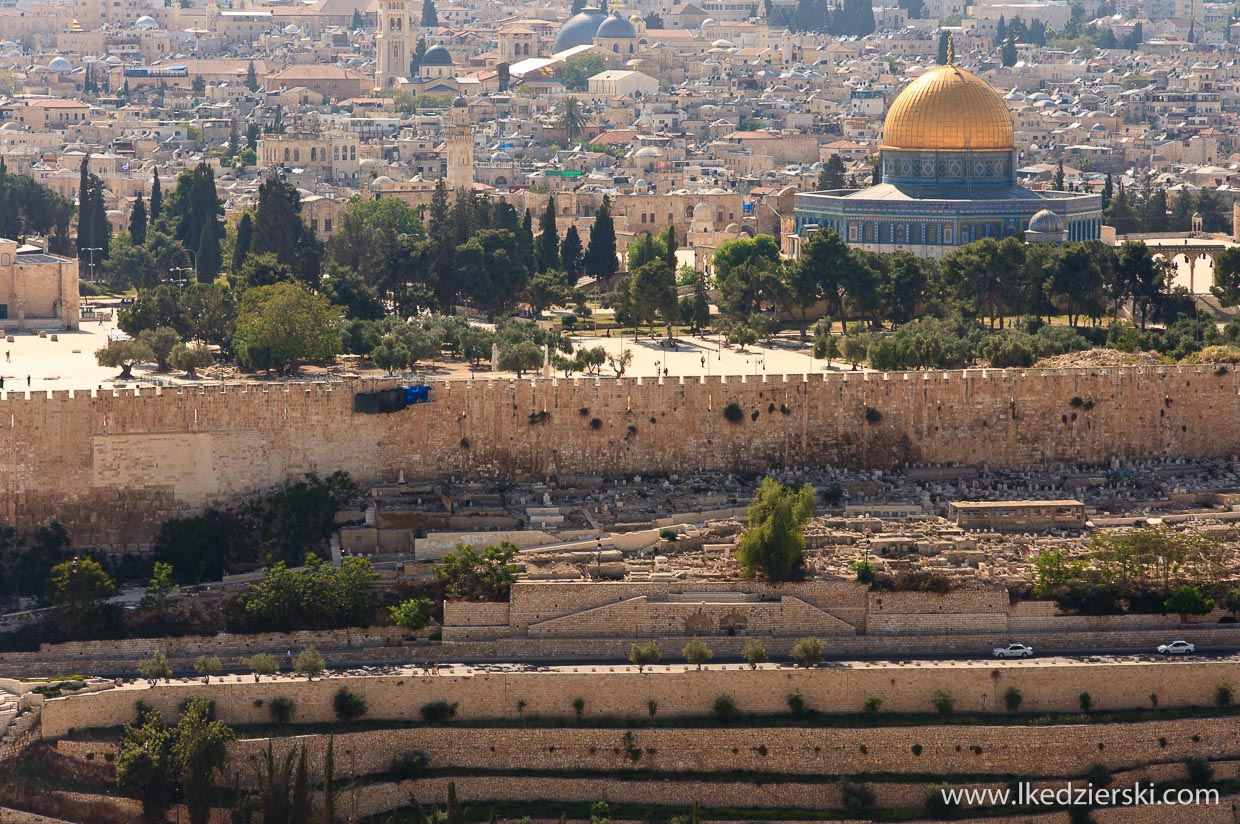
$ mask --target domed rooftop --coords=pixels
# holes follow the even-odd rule
[[[375,178],[372,182],[372,187],[393,185],[394,181],[390,176],[382,175]]]
[[[1014,147],[1012,120],[1003,100],[993,88],[970,72],[950,64],[927,71],[903,90],[891,105],[885,121],[880,149],[915,151],[1012,151]]]
[[[1043,234],[1047,234],[1060,233],[1064,231],[1064,225],[1062,219],[1055,213],[1047,209],[1043,209],[1035,214],[1031,219],[1028,226],[1028,231]]]
[[[617,12],[604,20],[598,28],[595,36],[601,38],[626,38],[635,39],[637,35],[633,25]]]
[[[134,27],[142,29],[157,29],[159,25],[155,19],[146,15],[142,15],[134,23]]]
[[[454,66],[454,61],[449,51],[441,45],[436,45],[429,48],[425,53],[420,65],[429,66]]]
[[[57,57],[48,62],[47,68],[51,71],[58,72],[67,72],[72,71],[73,67],[69,60],[63,57]]]
[[[463,96],[458,96],[453,100],[452,107],[455,108],[468,108],[468,103],[467,99]]]
[[[557,34],[551,50],[556,53],[578,46],[591,45],[594,37],[603,22],[608,19],[604,12],[598,8],[588,7],[567,20]]]

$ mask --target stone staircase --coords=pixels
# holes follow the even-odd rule
[[[31,730],[38,721],[39,713],[37,704],[30,708],[23,714],[21,710],[21,696],[0,687],[0,761],[4,761],[21,753],[31,742]]]

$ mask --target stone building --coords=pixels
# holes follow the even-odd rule
[[[78,266],[75,260],[45,253],[36,247],[20,246],[16,241],[0,238],[0,302],[0,330],[35,330],[47,328],[77,330],[79,323],[79,301]]]

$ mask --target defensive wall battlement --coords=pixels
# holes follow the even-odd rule
[[[1225,457],[1240,451],[1240,374],[1211,366],[1041,370],[982,370],[651,379],[602,379],[433,382],[429,402],[388,414],[356,414],[352,397],[392,382],[241,384],[174,389],[8,393],[0,398],[0,518],[21,528],[56,518],[67,525],[77,545],[142,549],[161,519],[259,491],[306,472],[347,471],[359,480],[448,477],[534,479],[576,474],[631,474],[705,470],[765,470],[773,467],[825,465],[885,468],[914,464],[964,463],[978,465],[1103,464],[1113,459]]]

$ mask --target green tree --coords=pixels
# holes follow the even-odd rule
[[[183,343],[179,343],[170,350],[168,361],[172,367],[185,372],[187,378],[194,378],[198,377],[197,370],[209,367],[214,364],[214,357],[209,347],[205,346],[188,346]]]
[[[593,52],[572,57],[560,64],[559,76],[567,91],[586,91],[588,87],[588,78],[606,70],[606,65],[602,55]]]
[[[152,575],[142,598],[139,603],[139,609],[159,613],[167,612],[173,605],[179,588],[173,576],[173,568],[169,564],[158,561],[154,563]]]
[[[1226,609],[1232,612],[1233,618],[1240,612],[1240,586],[1235,586],[1227,591],[1223,604]]]
[[[586,274],[603,279],[610,279],[618,270],[618,261],[616,251],[616,237],[609,199],[605,194],[602,204],[596,212],[594,223],[591,227],[589,243],[584,258],[584,267]]]
[[[1182,621],[1186,621],[1189,615],[1205,615],[1212,611],[1215,605],[1215,600],[1204,595],[1198,587],[1187,585],[1183,585],[1175,588],[1163,604],[1168,612],[1178,614]]]
[[[310,680],[322,674],[325,669],[325,661],[314,646],[301,650],[295,660],[294,671]]]
[[[252,369],[273,369],[282,374],[294,372],[299,361],[328,361],[340,353],[342,344],[340,312],[324,297],[312,294],[299,284],[288,282],[248,289],[243,295],[237,317],[233,348],[241,364]]]
[[[1009,68],[1015,66],[1018,57],[1015,39],[1010,37],[1004,41],[1000,49],[1001,59],[1002,65]]]
[[[227,747],[235,738],[233,731],[221,722],[211,720],[211,705],[205,698],[195,697],[189,700],[174,731],[175,741],[172,750],[172,758],[177,767],[191,824],[209,824],[211,808],[211,799],[215,775],[222,771],[227,758]]]
[[[537,250],[537,266],[539,272],[560,267],[559,248],[560,242],[556,224],[555,200],[554,195],[550,195],[540,223],[541,232]]]
[[[118,380],[133,380],[132,369],[137,364],[154,360],[154,354],[145,342],[131,340],[129,341],[117,341],[104,348],[97,350],[95,354],[97,362],[100,366],[112,368],[121,368]]]
[[[52,600],[59,613],[58,620],[62,621],[68,630],[76,634],[85,631],[97,619],[107,600],[116,594],[115,584],[97,561],[89,558],[75,558],[54,566],[51,571]]]
[[[788,582],[804,563],[804,525],[813,514],[814,490],[807,484],[797,491],[768,477],[762,482],[749,509],[747,527],[741,536],[736,553],[737,559],[743,570],[750,575],[760,572],[772,583]]]
[[[149,658],[139,661],[137,668],[140,675],[152,685],[160,679],[169,680],[173,674],[164,652],[156,650]]]
[[[148,824],[162,824],[175,797],[177,782],[172,751],[174,740],[172,731],[164,724],[157,711],[147,710],[141,714],[138,725],[126,725],[122,733],[116,761],[117,786],[137,794],[142,801],[142,820]]]
[[[445,584],[445,592],[448,598],[455,600],[474,601],[507,601],[519,567],[513,561],[518,551],[516,546],[508,542],[503,542],[499,545],[487,546],[480,556],[472,546],[458,543],[454,552],[447,553],[435,567],[435,577]]]
[[[423,0],[420,24],[423,28],[435,28],[439,26],[436,6],[434,0]]]
[[[639,673],[643,672],[645,667],[654,665],[659,661],[661,656],[657,645],[653,642],[649,642],[645,644],[640,644],[634,643],[630,645],[629,659],[632,664],[638,667]]]
[[[501,371],[515,372],[518,378],[522,377],[525,372],[535,370],[542,366],[544,361],[544,353],[538,345],[530,341],[520,341],[513,343],[501,343],[498,355],[498,366]]]
[[[742,654],[744,659],[752,670],[756,670],[757,666],[768,661],[766,649],[760,640],[756,638],[750,638],[745,641]]]
[[[805,668],[815,668],[823,661],[823,644],[819,638],[812,636],[799,639],[794,645],[791,652],[792,658],[797,661]]]
[[[242,665],[250,669],[254,677],[256,683],[260,680],[260,676],[266,675],[271,676],[275,674],[279,671],[279,661],[275,656],[269,653],[257,653],[241,660]]]
[[[204,227],[199,241],[195,258],[195,266],[197,281],[201,283],[213,283],[218,276],[222,267],[222,260],[220,246],[220,232],[213,223]]]
[[[238,222],[234,244],[233,254],[230,269],[231,273],[236,274],[241,270],[249,253],[253,235],[253,219],[250,212],[246,211],[242,215]]]
[[[570,285],[576,283],[581,273],[583,250],[579,234],[575,225],[570,225],[561,244],[559,252],[561,266],[567,274]]]
[[[534,273],[526,284],[523,296],[535,317],[540,317],[545,310],[553,306],[562,305],[569,299],[570,291],[566,274],[558,269],[548,269]]]
[[[686,660],[691,665],[695,665],[698,671],[702,670],[702,665],[710,661],[713,657],[714,653],[701,639],[694,637],[682,648],[682,653]]]
[[[426,598],[411,598],[390,607],[389,612],[390,619],[395,626],[410,631],[415,631],[423,628],[427,624],[435,603]]]
[[[140,194],[131,212],[129,226],[129,235],[134,244],[140,246],[145,243],[148,222],[146,206]]]
[[[256,66],[252,60],[248,62],[244,82],[245,87],[252,92],[258,91],[259,87],[257,76]]]
[[[560,106],[559,125],[566,133],[571,144],[576,144],[582,137],[588,124],[588,119],[581,107],[580,102],[575,96],[568,96]]]
[[[204,682],[209,683],[211,677],[217,675],[222,672],[223,666],[221,659],[214,656],[201,655],[196,658],[193,664],[196,672],[200,675],[204,677]]]
[[[158,372],[169,372],[169,357],[174,347],[181,342],[181,337],[177,330],[169,327],[159,327],[143,330],[138,336],[138,341],[148,346],[155,360]]]
[[[133,241],[129,235],[119,234],[110,238],[110,253],[107,260],[102,263],[102,275],[111,288],[122,291],[132,287],[142,290],[148,290],[158,285],[160,276],[156,269],[156,261],[148,248]]]
[[[1240,303],[1240,247],[1233,247],[1224,250],[1216,256],[1214,265],[1213,284],[1210,290],[1223,306],[1234,306]]]
[[[273,176],[260,184],[250,250],[251,254],[273,253],[280,263],[290,268],[298,278],[312,286],[317,284],[321,250],[318,242],[301,217],[300,195],[296,187]]]
[[[149,219],[150,224],[153,225],[158,221],[162,213],[162,190],[157,167],[152,174],[152,185],[150,198]]]
[[[842,159],[838,153],[832,155],[823,165],[817,181],[817,190],[826,191],[844,189],[846,185],[845,179],[846,169]]]
[[[678,316],[674,270],[662,259],[655,259],[639,267],[629,275],[629,309],[636,321],[652,322],[656,316],[664,322],[668,337],[672,337],[672,327]]]

